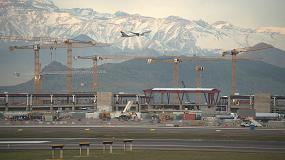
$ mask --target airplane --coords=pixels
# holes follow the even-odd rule
[[[123,37],[133,37],[137,35],[132,34],[134,35],[129,35],[122,31],[120,31],[122,35],[120,36]]]
[[[150,30],[148,31],[146,31],[141,33],[133,32],[129,32],[133,34],[131,35],[129,35],[122,31],[120,31],[122,35],[120,36],[123,37],[130,37],[139,36],[137,37],[142,36],[143,36],[147,33],[150,33],[152,31]]]
[[[141,32],[143,33],[131,32],[131,33],[135,34],[137,36],[144,36],[146,34],[151,32],[151,30],[147,30],[149,31]]]

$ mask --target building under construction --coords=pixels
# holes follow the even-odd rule
[[[123,111],[126,105],[131,102],[130,107],[130,111],[139,112],[174,112],[197,111],[201,111],[204,116],[210,116],[218,114],[236,113],[240,110],[255,110],[256,112],[269,113],[278,113],[285,114],[285,97],[276,95],[265,94],[247,95],[233,95],[229,97],[225,96],[219,96],[220,90],[213,88],[153,88],[144,90],[144,94],[114,93],[109,92],[87,93],[61,94],[41,94],[19,93],[0,93],[0,111],[56,111],[60,110],[71,111],[86,110],[90,112],[104,112],[102,111],[110,112]],[[202,98],[201,102],[190,101],[186,97],[190,94],[196,96],[200,95]]]
[[[205,68],[199,65],[195,67],[196,77],[196,88],[181,88],[177,88],[179,85],[179,64],[185,61],[213,61],[229,58],[213,57],[206,57],[168,56],[164,59],[157,57],[142,57],[100,56],[96,55],[90,56],[77,56],[76,59],[87,59],[93,61],[93,71],[92,93],[73,93],[72,82],[72,48],[79,48],[105,46],[109,46],[110,44],[101,43],[90,41],[82,41],[67,39],[60,39],[52,38],[41,40],[50,43],[45,43],[27,46],[11,46],[10,50],[23,49],[30,49],[34,51],[35,58],[34,85],[35,89],[33,93],[6,93],[0,94],[0,111],[52,111],[50,112],[61,110],[67,111],[86,110],[89,112],[117,112],[124,111],[128,107],[130,111],[139,112],[179,112],[200,111],[204,117],[220,114],[237,113],[245,110],[263,113],[285,113],[285,96],[276,96],[268,94],[244,95],[235,95],[237,90],[236,81],[236,67],[237,55],[241,52],[253,51],[266,49],[269,47],[263,48],[257,48],[251,47],[235,49],[223,53],[223,57],[228,54],[232,56],[232,92],[230,97],[220,97],[220,90],[215,88],[201,88],[201,73]],[[98,92],[97,64],[99,60],[108,59],[138,59],[147,60],[147,63],[162,62],[171,63],[173,66],[173,88],[155,88],[142,90],[144,94],[133,94],[102,92]],[[66,94],[41,94],[41,85],[42,83],[40,69],[41,69],[39,53],[39,49],[49,49],[53,48],[67,48],[67,56],[66,87]],[[9,40],[17,40],[38,41],[38,37],[27,39],[23,37],[15,36],[0,36],[0,39]],[[196,98],[194,100],[190,100],[189,95]]]

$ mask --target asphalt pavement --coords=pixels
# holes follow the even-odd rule
[[[256,141],[234,140],[216,140],[182,139],[134,139],[133,144],[133,149],[145,149],[168,150],[199,150],[222,151],[229,151],[252,152],[268,151],[273,152],[280,152],[285,153],[285,142],[275,141]],[[103,146],[102,143],[105,139],[89,138],[0,138],[0,150],[23,149],[50,149],[52,144],[64,144],[64,149],[79,149],[79,142],[91,142],[91,149],[102,149]],[[123,149],[123,139],[108,139],[114,141],[113,148],[116,149]]]
[[[248,133],[252,135],[261,135],[265,136],[276,135],[282,136],[285,135],[285,129],[264,129],[262,128],[252,131],[247,128],[224,128],[202,127],[166,127],[144,126],[114,126],[110,125],[102,126],[87,125],[81,126],[69,126],[71,125],[51,126],[43,125],[31,126],[27,125],[9,126],[0,126],[0,132],[16,131],[20,133],[28,129],[34,131],[36,135],[38,132],[45,133],[45,131],[53,131],[50,133],[56,133],[60,130],[66,132],[83,130],[87,129],[91,131],[104,134],[113,133],[133,133],[137,134],[154,132],[155,133],[175,133],[179,134],[181,133],[185,134],[190,133],[211,135],[216,134],[222,134],[229,135],[243,133]],[[154,138],[156,139],[134,139],[133,144],[133,149],[145,149],[168,150],[196,150],[219,151],[228,151],[251,152],[261,152],[265,151],[285,153],[285,141],[267,141],[258,140],[260,141],[250,140],[227,140],[205,139],[177,138],[175,139],[163,138],[165,139]],[[123,149],[123,139],[117,138],[108,138],[110,139],[102,138],[70,138],[66,137],[62,138],[48,138],[44,137],[40,138],[16,138],[10,137],[6,138],[0,137],[0,150],[23,149],[50,149],[52,144],[64,144],[64,149],[79,149],[79,143],[83,141],[87,141],[91,143],[91,149],[102,149],[102,142],[105,140],[110,140],[114,141],[113,148],[116,149]]]

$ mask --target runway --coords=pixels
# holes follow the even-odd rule
[[[229,151],[252,152],[268,151],[273,152],[280,152],[285,153],[285,142],[271,141],[256,141],[234,140],[219,140],[179,139],[134,139],[133,146],[134,149],[145,149],[168,150],[199,150],[222,151]],[[7,139],[0,138],[0,150],[13,149],[50,149],[51,144],[64,144],[65,149],[79,149],[79,143],[84,141],[85,142],[87,141],[91,143],[91,149],[102,149],[102,142],[107,139],[95,138],[5,138]],[[123,139],[108,139],[114,141],[113,145],[114,149],[123,149]]]
[[[196,150],[219,151],[257,152],[267,151],[274,152],[280,152],[285,153],[285,141],[271,139],[272,136],[284,137],[285,133],[285,129],[257,129],[252,131],[247,128],[218,128],[196,127],[189,127],[185,128],[179,127],[154,127],[136,126],[138,127],[118,126],[114,127],[110,126],[88,126],[20,126],[0,127],[1,132],[0,145],[0,150],[23,149],[50,149],[51,144],[64,144],[64,149],[79,149],[79,142],[86,141],[91,142],[91,149],[102,149],[102,142],[105,140],[111,140],[114,142],[113,147],[115,149],[123,149],[123,138],[133,138],[127,136],[134,136],[133,148],[138,149],[172,150]],[[267,139],[253,140],[251,138],[257,136],[262,138],[267,137]],[[245,140],[239,140],[242,136],[248,139]]]

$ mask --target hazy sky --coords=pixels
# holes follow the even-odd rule
[[[53,0],[58,7],[65,8],[91,8],[99,12],[108,13],[113,13],[117,11],[124,11],[133,14],[137,13],[145,16],[158,17],[165,17],[172,15],[180,16],[189,19],[203,19],[210,23],[220,20],[228,21],[238,26],[250,27],[257,28],[257,27],[272,26],[285,27],[285,16],[284,12],[285,0]]]

